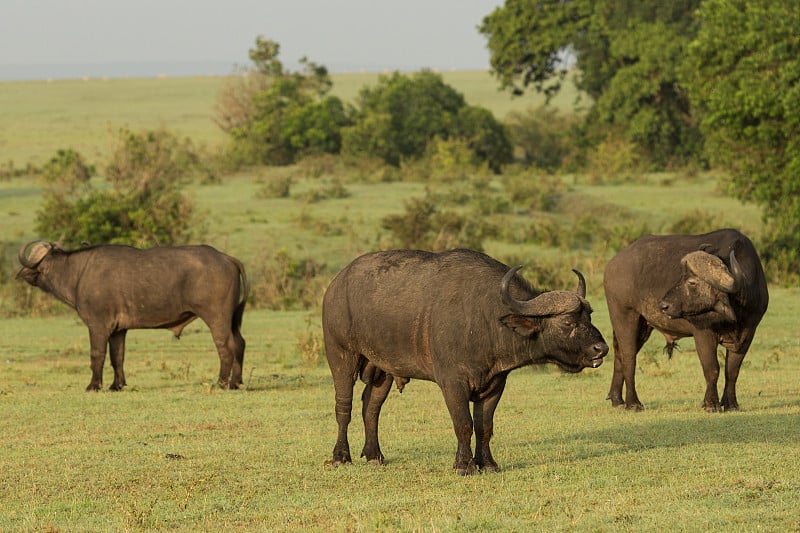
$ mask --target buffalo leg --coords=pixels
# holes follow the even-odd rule
[[[206,321],[211,331],[214,342],[219,355],[220,363],[220,368],[218,381],[219,385],[223,388],[237,389],[241,380],[241,367],[238,368],[239,373],[238,377],[231,374],[234,369],[239,347],[237,338],[231,330],[229,324],[223,325],[214,324]]]
[[[384,464],[384,457],[380,449],[378,435],[378,423],[381,409],[390,391],[393,381],[393,377],[379,370],[377,376],[367,383],[362,396],[362,415],[365,432],[365,443],[361,455],[371,463]]]
[[[331,464],[335,466],[352,462],[348,438],[348,428],[351,418],[353,391],[360,361],[360,356],[346,351],[336,343],[332,342],[326,336],[325,343],[326,355],[332,375],[335,392],[335,415],[338,428],[337,438],[333,452]]]
[[[236,388],[243,383],[242,375],[243,373],[243,362],[246,344],[244,339],[239,330],[235,330],[233,333],[234,349],[234,353],[235,357],[233,363],[231,375],[231,380],[232,388]]]
[[[725,411],[735,411],[739,410],[736,394],[736,384],[741,365],[745,356],[745,353],[734,352],[727,349],[725,371],[725,385],[721,403],[722,407]]]
[[[86,387],[86,391],[97,391],[102,388],[103,368],[106,355],[107,347],[109,340],[109,335],[105,331],[99,332],[90,330],[90,344],[91,348],[90,355],[90,365],[92,373],[92,378],[90,384]]]
[[[495,410],[503,393],[506,381],[506,376],[503,376],[501,381],[498,382],[492,395],[474,402],[473,410],[474,428],[476,440],[476,448],[474,461],[476,466],[488,472],[499,472],[500,470],[491,453],[490,446],[490,440],[493,434],[493,418]]]
[[[473,431],[473,422],[469,407],[469,393],[462,384],[453,383],[449,384],[440,384],[448,410],[450,414],[458,443],[456,455],[453,467],[459,475],[470,475],[476,473],[476,466],[472,455],[471,442]]]
[[[714,334],[696,334],[695,339],[696,349],[698,353],[706,382],[706,390],[702,406],[708,412],[717,412],[721,411],[721,406],[719,400],[717,386],[719,374],[719,362],[717,358],[717,340]]]
[[[623,313],[613,321],[614,369],[610,391],[607,398],[611,400],[613,406],[622,405],[622,388],[625,384],[625,408],[631,410],[640,411],[644,408],[637,395],[635,384],[635,375],[637,355],[652,330],[648,328],[639,315],[631,313]]]
[[[109,348],[111,364],[114,370],[114,380],[109,389],[115,391],[122,390],[126,383],[124,372],[125,342],[127,330],[121,330],[112,334],[109,339]]]

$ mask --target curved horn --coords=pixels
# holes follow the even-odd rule
[[[699,278],[709,284],[716,289],[729,294],[735,292],[736,288],[736,281],[730,271],[721,259],[717,256],[700,251],[696,251],[685,255],[682,259],[682,263]]]
[[[515,313],[528,316],[547,316],[571,312],[581,306],[580,298],[577,298],[575,293],[568,291],[551,291],[545,292],[527,301],[522,301],[514,299],[510,294],[508,288],[510,281],[514,276],[523,266],[519,265],[510,269],[503,278],[500,289],[502,301],[506,305]]]
[[[516,300],[509,294],[508,287],[510,281],[519,270],[523,268],[523,265],[519,265],[510,269],[503,277],[500,290],[503,303],[513,310],[515,313],[524,314],[522,310],[525,302]]]
[[[737,292],[740,290],[746,281],[745,275],[737,259],[736,259],[734,250],[732,249],[729,256],[731,268],[730,267],[731,272],[734,282],[730,292],[732,293]]]
[[[50,244],[38,239],[36,240],[30,241],[21,247],[18,253],[19,262],[26,268],[35,269],[48,253],[46,252],[39,257],[32,261],[27,258],[27,249],[35,243],[42,243],[42,246],[46,247],[48,252],[51,248]]]
[[[585,299],[586,295],[586,282],[584,277],[581,272],[576,269],[571,270],[577,275],[578,279],[578,287],[576,291],[580,297]]]

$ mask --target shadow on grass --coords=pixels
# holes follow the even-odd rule
[[[568,439],[572,441],[583,441],[591,444],[583,451],[577,451],[572,457],[576,459],[590,459],[595,457],[622,454],[652,449],[674,449],[696,445],[743,445],[757,443],[766,443],[778,445],[796,445],[800,436],[800,428],[796,413],[739,412],[739,413],[701,415],[680,419],[635,421],[636,414],[631,413],[631,420],[623,420],[616,424],[593,430],[573,433]],[[559,446],[563,441],[554,439],[541,441],[542,446]],[[800,401],[789,404],[784,403],[783,407],[795,407]],[[608,445],[614,446],[613,450],[608,450]]]

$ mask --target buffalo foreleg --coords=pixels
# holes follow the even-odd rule
[[[105,331],[98,331],[90,329],[90,365],[92,373],[92,378],[90,384],[86,387],[86,391],[97,391],[102,388],[103,368],[106,355],[107,347],[109,340],[109,334]]]
[[[503,392],[507,375],[498,376],[492,386],[491,390],[487,396],[481,398],[474,402],[473,409],[474,430],[476,439],[476,447],[474,461],[477,467],[489,472],[499,472],[500,470],[491,453],[490,446],[490,440],[493,434],[493,416]]]
[[[470,413],[469,404],[470,394],[465,385],[457,382],[439,383],[451,418],[458,443],[456,455],[453,467],[459,475],[470,475],[476,473],[476,466],[472,455],[471,442],[473,431],[473,421]]]
[[[721,403],[722,408],[726,411],[738,411],[739,407],[736,395],[736,384],[741,365],[746,353],[734,352],[729,349],[726,354],[725,377],[725,385]]]
[[[108,340],[111,364],[114,370],[114,380],[109,390],[120,391],[126,386],[124,371],[125,343],[127,330],[121,330],[112,334]]]
[[[695,335],[695,340],[696,348],[702,367],[706,383],[706,390],[702,406],[708,412],[721,412],[721,405],[719,399],[717,386],[719,374],[719,362],[717,358],[717,338],[712,332],[704,333]]]
[[[394,378],[380,370],[376,370],[371,381],[367,383],[362,395],[362,415],[365,432],[365,443],[361,455],[371,463],[384,464],[384,457],[380,449],[378,435],[378,424],[381,408],[389,393]]]

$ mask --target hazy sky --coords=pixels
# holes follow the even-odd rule
[[[503,4],[501,0],[3,0],[0,9],[0,78],[13,79],[54,67],[54,72],[75,72],[65,77],[80,77],[92,65],[113,69],[134,69],[133,65],[161,63],[164,69],[177,68],[177,64],[198,63],[197,68],[232,68],[234,64],[249,64],[247,53],[259,33],[281,44],[280,60],[292,68],[303,55],[333,71],[436,68],[444,70],[489,68],[486,41],[476,28],[484,17]]]

